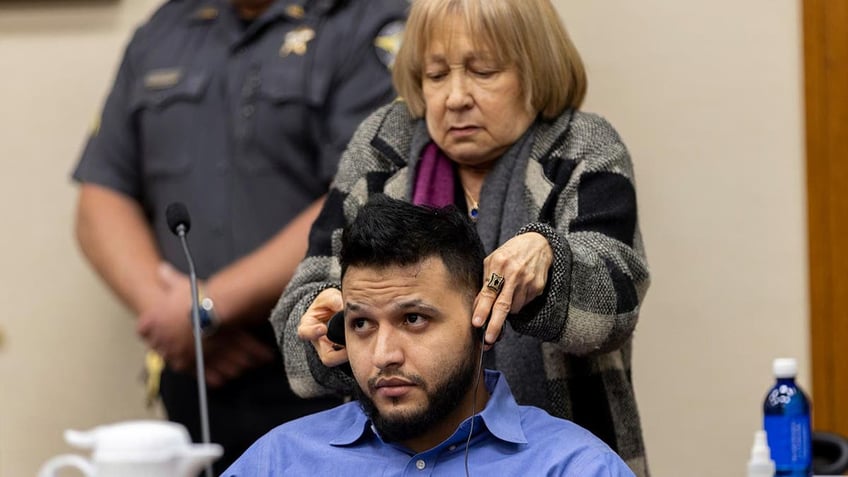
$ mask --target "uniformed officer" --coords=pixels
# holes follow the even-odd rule
[[[290,391],[267,316],[305,252],[308,230],[334,174],[339,156],[360,120],[377,107],[393,99],[389,70],[409,2],[402,0],[171,0],[159,8],[131,39],[99,122],[73,175],[80,185],[76,235],[84,254],[107,284],[136,313],[138,334],[166,363],[159,390],[169,418],[187,426],[195,440],[200,440],[193,340],[189,317],[190,294],[185,261],[179,241],[169,233],[163,212],[170,202],[186,203],[193,219],[189,238],[201,283],[205,358],[212,440],[225,446],[225,456],[215,464],[219,473],[251,443],[279,423],[337,404],[337,399],[301,400]]]

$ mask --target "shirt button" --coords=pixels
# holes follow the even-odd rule
[[[424,460],[419,459],[416,463],[416,468],[419,470],[424,470],[426,466],[426,464]]]
[[[456,448],[456,446],[455,445],[451,445],[448,450],[450,451],[454,451]]]
[[[253,105],[245,105],[242,109],[242,113],[245,118],[250,118],[253,114],[255,110],[255,109]]]

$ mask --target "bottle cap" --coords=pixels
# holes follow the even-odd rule
[[[768,446],[766,432],[762,430],[755,431],[755,437],[751,452],[750,458],[748,462],[748,473],[749,477],[769,476],[773,476],[775,471],[775,464],[770,455],[770,450]]]
[[[794,378],[797,373],[797,360],[794,358],[778,358],[773,361],[773,372],[776,378]]]

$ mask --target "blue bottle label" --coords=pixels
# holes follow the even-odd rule
[[[811,450],[810,419],[809,415],[765,415],[764,420],[764,425],[772,457],[778,470],[800,470],[809,469],[811,462]]]

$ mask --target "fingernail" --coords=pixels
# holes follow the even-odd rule
[[[479,316],[475,316],[472,321],[475,326],[481,326],[483,322],[483,319]]]

